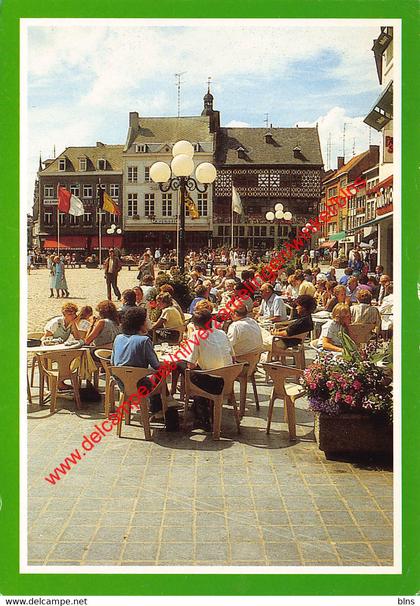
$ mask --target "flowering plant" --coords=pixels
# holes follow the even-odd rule
[[[337,415],[346,412],[364,413],[368,415],[379,414],[392,421],[392,391],[391,387],[392,379],[384,366],[379,366],[377,360],[381,352],[376,344],[369,344],[351,356],[338,357],[331,354],[320,353],[314,363],[304,371],[302,382],[306,388],[309,400],[309,407],[314,412],[322,412],[329,415]]]

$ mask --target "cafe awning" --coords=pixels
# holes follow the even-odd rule
[[[393,119],[393,82],[391,81],[381,94],[376,102],[364,120],[364,122],[379,132]]]
[[[345,231],[341,231],[330,235],[329,238],[332,241],[337,241],[342,240],[346,237],[346,233]]]
[[[337,241],[327,241],[320,244],[319,248],[321,248],[332,249],[336,244],[337,246]]]
[[[80,250],[86,250],[87,238],[84,236],[61,236],[58,244],[57,238],[52,239],[52,238],[45,239],[45,240],[42,246],[45,249],[55,249]]]
[[[104,235],[101,239],[101,247],[106,249],[111,248],[122,248],[122,235]],[[98,236],[93,236],[91,239],[91,249],[99,249],[99,241]]]

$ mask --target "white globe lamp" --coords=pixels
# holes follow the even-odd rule
[[[275,218],[277,219],[281,219],[284,218],[284,214],[282,210],[277,210],[275,214]]]
[[[174,157],[171,163],[171,168],[174,175],[178,177],[183,177],[190,176],[193,171],[194,167],[194,163],[190,156],[183,154],[179,154]]]
[[[158,183],[165,183],[170,179],[171,175],[171,171],[169,166],[164,162],[155,162],[150,168],[149,175],[153,182]]]
[[[287,222],[288,221],[292,220],[292,213],[288,211],[284,213],[284,218]]]
[[[181,140],[174,144],[172,151],[172,154],[174,158],[179,155],[186,155],[190,158],[192,158],[194,154],[194,149],[192,145],[189,141],[183,140]]]
[[[215,167],[211,163],[205,162],[198,165],[195,172],[196,179],[201,183],[205,184],[209,184],[214,182],[216,178],[217,174]]]
[[[267,212],[265,216],[267,221],[273,221],[275,217],[275,215],[272,211],[268,211],[270,212]]]
[[[284,207],[283,204],[279,203],[278,202],[275,206],[275,211],[283,211]]]

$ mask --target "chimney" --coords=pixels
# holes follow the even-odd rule
[[[370,145],[369,148],[369,154],[372,160],[376,163],[380,162],[379,161],[379,146],[377,145]]]
[[[129,112],[129,126],[132,127],[137,128],[138,126],[139,116],[138,112]]]
[[[96,147],[105,147],[105,144],[99,141],[96,142]]]
[[[338,156],[337,159],[337,170],[344,166],[344,157],[342,156]]]

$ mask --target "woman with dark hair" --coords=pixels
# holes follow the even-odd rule
[[[87,332],[85,339],[85,343],[88,345],[92,344],[97,347],[111,348],[115,337],[120,333],[119,324],[119,316],[116,306],[110,300],[106,300],[99,303],[96,308],[99,313],[99,319],[94,316],[92,322],[91,327]]]
[[[290,337],[304,333],[313,331],[313,324],[311,314],[315,311],[317,304],[315,298],[310,295],[299,295],[295,301],[297,314],[297,319],[293,321],[284,329],[276,333],[276,336],[285,337]],[[285,348],[296,346],[301,342],[300,339],[286,338],[288,339],[283,340],[281,345]]]
[[[136,307],[136,292],[132,289],[128,289],[122,292],[122,301],[123,305],[119,310],[119,317],[121,321],[124,314],[130,309]]]
[[[115,337],[111,358],[111,364],[115,366],[129,366],[143,368],[151,368],[157,371],[160,367],[160,363],[154,350],[151,339],[147,334],[147,318],[146,309],[141,307],[134,307],[126,312],[123,317],[121,325],[122,332]],[[150,396],[150,412],[155,413],[162,409],[162,403],[160,395]],[[140,381],[136,387],[144,386],[150,391],[154,388],[155,382],[152,381],[153,373]],[[117,384],[122,388],[121,382],[116,378]]]

